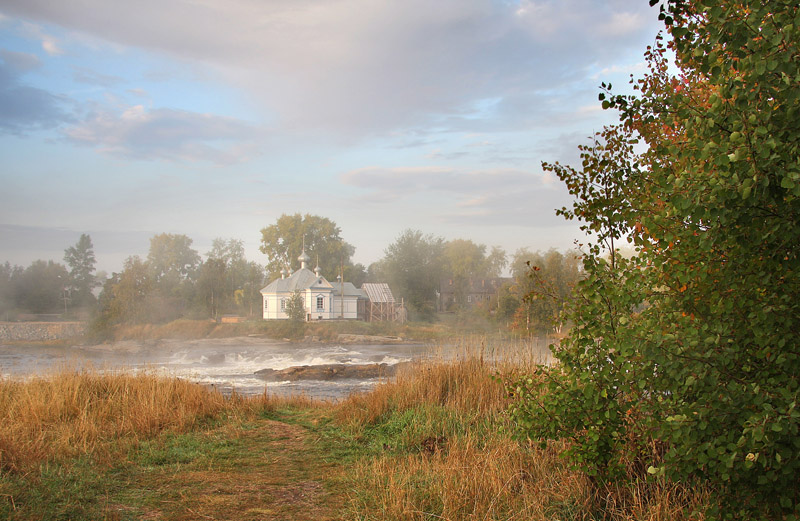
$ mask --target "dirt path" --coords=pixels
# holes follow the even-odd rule
[[[310,433],[301,426],[273,420],[257,420],[241,431],[226,427],[194,435],[200,439],[180,439],[173,447],[168,443],[150,450],[149,457],[158,464],[137,465],[126,487],[113,493],[114,501],[106,507],[112,518],[124,519],[173,520],[299,520],[337,520],[344,501],[341,492],[332,491],[342,470],[332,463],[324,463],[321,451],[310,439]],[[185,447],[196,447],[196,453]]]

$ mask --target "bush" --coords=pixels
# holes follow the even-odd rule
[[[654,475],[685,481],[703,480],[717,489],[727,509],[724,517],[788,519],[800,516],[800,414],[797,408],[800,391],[800,252],[800,101],[797,71],[798,50],[797,7],[792,3],[741,0],[722,4],[708,0],[666,1],[661,12],[673,40],[648,51],[649,73],[633,83],[638,95],[611,96],[609,85],[600,96],[604,107],[619,109],[621,123],[598,134],[592,147],[582,147],[582,170],[548,164],[577,199],[572,208],[559,212],[570,219],[580,219],[597,240],[585,252],[584,263],[587,279],[578,284],[578,296],[569,314],[575,326],[554,353],[561,365],[544,373],[548,393],[518,385],[521,400],[512,412],[525,435],[532,438],[565,437],[573,439],[572,461],[587,467],[598,482],[623,478],[630,463]],[[634,244],[637,253],[626,261],[616,251],[625,238]],[[667,49],[674,50],[678,76],[672,76]],[[638,154],[641,140],[649,147]]]

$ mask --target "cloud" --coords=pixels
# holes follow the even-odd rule
[[[85,67],[73,66],[73,77],[76,82],[82,83],[95,86],[106,87],[111,87],[117,85],[123,81],[123,79],[117,76],[104,74]]]
[[[50,56],[58,56],[64,54],[64,52],[60,47],[56,38],[45,32],[43,28],[37,24],[25,23],[23,27],[25,32],[32,37],[40,41],[42,49]]]
[[[448,224],[481,225],[501,225],[518,224],[529,217],[539,226],[564,223],[555,216],[554,209],[568,204],[570,198],[558,181],[549,174],[516,169],[461,170],[445,167],[426,166],[422,167],[366,167],[342,174],[342,183],[368,191],[358,201],[364,204],[383,204],[427,196],[435,202],[427,209],[438,215],[439,220]]]
[[[36,55],[29,53],[12,51],[4,49],[0,49],[0,56],[6,66],[14,71],[21,73],[27,72],[42,67],[42,62]]]
[[[34,130],[53,128],[70,119],[70,115],[65,111],[64,107],[70,100],[41,89],[24,84],[21,80],[20,72],[36,67],[36,62],[28,55],[6,51],[0,56],[3,60],[0,64],[0,132],[19,135]]]
[[[147,109],[141,105],[124,107],[98,107],[79,123],[64,130],[67,139],[72,142],[94,147],[105,153],[135,159],[161,159],[181,161],[208,161],[220,164],[229,164],[239,162],[254,155],[257,151],[254,140],[260,132],[251,125],[236,119],[173,109]]]
[[[161,1],[115,2],[84,0],[80,10],[70,3],[45,0],[5,0],[5,12],[54,24],[118,44],[146,49],[196,63],[209,64],[230,80],[253,93],[270,113],[275,113],[287,131],[327,131],[343,137],[386,133],[399,129],[443,127],[482,128],[489,119],[501,126],[535,124],[547,98],[534,94],[568,90],[577,82],[584,81],[588,70],[614,66],[633,43],[651,39],[658,24],[645,2],[578,0],[523,0],[519,3],[478,0],[408,0],[404,2],[375,2],[371,0],[334,0],[323,2],[304,0],[211,0],[170,3],[167,10]]]
[[[126,91],[131,94],[132,94],[137,97],[144,98],[149,98],[150,96],[148,92],[144,89],[140,88],[133,88]]]
[[[611,17],[599,26],[599,30],[600,34],[604,34],[612,37],[623,36],[635,33],[644,23],[643,17],[641,13],[623,12],[613,12]]]
[[[624,74],[628,75],[642,73],[646,71],[648,67],[644,61],[633,64],[628,64],[622,65],[616,64],[602,69],[591,76],[591,79],[596,80],[602,77],[617,74]]]

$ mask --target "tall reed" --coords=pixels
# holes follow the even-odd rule
[[[166,429],[187,430],[206,419],[218,414],[230,404],[221,394],[182,380],[148,374],[102,373],[91,370],[62,369],[54,374],[22,381],[0,380],[0,471],[20,472],[28,470],[45,461],[87,454],[102,460],[142,438],[149,438]]]
[[[691,513],[708,499],[704,491],[692,491],[683,485],[635,480],[595,490],[586,474],[570,467],[560,456],[567,444],[554,439],[544,448],[513,438],[513,428],[504,412],[508,404],[503,381],[510,375],[529,374],[535,380],[535,366],[550,362],[545,342],[517,342],[501,345],[473,336],[440,347],[433,358],[404,367],[394,380],[378,386],[369,394],[352,396],[336,407],[336,420],[380,453],[356,463],[348,513],[355,519],[410,520],[527,520],[564,519],[655,520],[697,518]]]

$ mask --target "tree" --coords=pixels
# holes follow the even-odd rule
[[[198,267],[198,272],[196,286],[196,296],[212,318],[218,318],[222,310],[224,310],[227,301],[233,298],[233,294],[229,282],[229,278],[226,273],[226,267],[225,262],[219,259],[209,258]]]
[[[244,247],[243,241],[238,239],[230,239],[226,240],[222,238],[215,238],[212,242],[212,249],[206,254],[208,258],[222,261],[227,266],[231,266],[239,263],[246,262]]]
[[[388,246],[381,262],[369,271],[375,273],[379,272],[397,294],[397,296],[404,298],[408,307],[421,319],[431,319],[435,311],[436,294],[443,271],[445,241],[441,238],[424,234],[420,231],[408,229],[402,232],[395,242]]]
[[[618,478],[625,467],[682,480],[700,479],[712,483],[729,517],[787,519],[800,515],[800,411],[796,408],[800,397],[800,251],[800,98],[798,86],[797,3],[742,0],[724,3],[697,0],[662,4],[661,16],[670,30],[678,75],[672,76],[663,44],[648,50],[649,73],[634,82],[637,95],[613,96],[608,85],[600,96],[605,108],[618,109],[621,124],[603,129],[592,145],[582,148],[582,170],[548,164],[577,199],[572,208],[560,211],[568,219],[580,219],[596,238],[584,254],[585,279],[578,284],[579,295],[569,313],[576,325],[555,353],[561,364],[546,373],[549,392],[542,393],[519,381],[514,390],[523,396],[513,411],[532,437],[571,437],[570,454],[599,480]],[[618,245],[629,238],[637,252],[629,259],[617,254]],[[641,140],[649,146],[645,152],[635,153]]]
[[[101,295],[101,300],[107,307],[100,312],[107,314],[106,322],[111,325],[121,323],[139,324],[148,321],[150,313],[147,304],[147,300],[151,293],[153,285],[152,272],[148,265],[137,256],[132,256],[125,260],[122,272],[113,276],[105,283],[104,292],[109,291],[108,295]]]
[[[344,279],[346,282],[350,282],[357,287],[361,287],[363,283],[367,281],[368,275],[366,267],[360,263],[359,263],[344,266]]]
[[[517,298],[519,304],[513,315],[514,321],[512,325],[514,329],[540,333],[561,333],[565,322],[564,312],[572,297],[575,286],[583,276],[578,253],[574,251],[568,251],[564,254],[554,249],[543,252],[531,252],[526,249],[521,249],[516,252],[512,264],[512,274],[514,278],[513,291]]]
[[[507,259],[504,249],[497,247],[493,247],[490,255],[486,255],[487,245],[479,245],[470,240],[456,239],[446,243],[444,249],[443,269],[445,274],[453,280],[455,303],[456,307],[462,307],[467,305],[467,295],[471,280],[482,278],[498,277],[507,263]]]
[[[304,298],[302,293],[296,290],[286,302],[286,307],[285,311],[289,318],[290,328],[290,338],[297,338],[302,337],[305,330],[306,311],[304,303]]]
[[[162,233],[151,238],[147,262],[154,286],[164,297],[182,297],[186,289],[186,283],[190,278],[200,262],[200,258],[196,250],[191,249],[192,239],[185,235]]]
[[[260,264],[251,261],[247,263],[246,275],[241,289],[237,290],[236,297],[237,304],[243,313],[247,313],[248,316],[254,316],[254,310],[260,309],[262,301],[260,290],[264,286],[265,278],[265,273],[264,269]]]
[[[207,254],[208,259],[205,264],[201,265],[198,276],[198,297],[206,303],[214,302],[215,314],[221,311],[232,311],[236,302],[236,293],[244,290],[244,286],[248,284],[250,267],[245,257],[243,241],[236,239],[225,240],[221,238],[215,238],[212,243],[212,249]],[[210,298],[210,281],[209,277],[213,271],[215,281],[212,293],[215,298]]]
[[[64,313],[70,299],[69,290],[69,274],[64,266],[52,261],[36,260],[14,278],[14,299],[18,307],[32,313]]]
[[[494,245],[485,260],[485,276],[494,278],[496,277],[500,277],[503,271],[508,264],[508,259],[507,254],[504,249]]]
[[[2,315],[4,320],[8,320],[8,313],[12,310],[17,307],[15,287],[17,283],[18,277],[23,273],[23,268],[15,265],[11,265],[8,261],[0,265],[0,315]]]
[[[341,236],[341,230],[334,222],[326,218],[308,214],[302,215],[298,213],[293,215],[283,214],[276,223],[261,230],[262,238],[260,251],[268,256],[267,270],[269,279],[276,278],[282,269],[289,267],[290,272],[299,267],[296,260],[301,254],[305,244],[305,250],[314,264],[318,262],[324,276],[333,278],[340,273],[340,266],[351,266],[351,258],[355,250],[354,247],[344,241]]]
[[[74,306],[86,306],[94,304],[95,298],[92,291],[97,285],[94,275],[96,261],[90,236],[86,234],[82,234],[76,244],[67,248],[64,254],[64,260],[70,268],[69,279],[69,284],[72,301]]]

